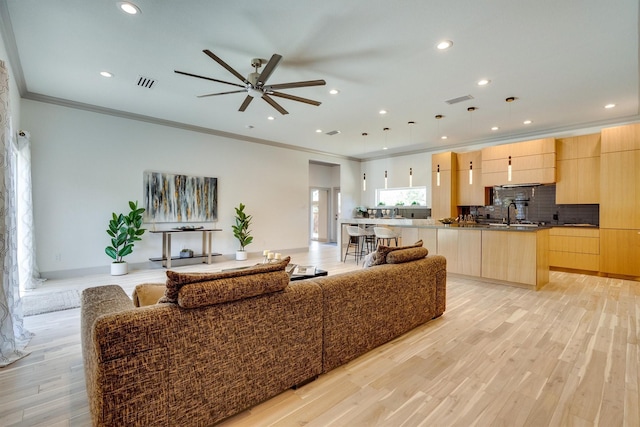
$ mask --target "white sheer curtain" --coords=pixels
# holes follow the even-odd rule
[[[3,367],[27,355],[24,350],[32,335],[24,329],[19,287],[19,278],[17,260],[16,176],[17,166],[17,148],[13,140],[9,107],[9,85],[8,74],[4,62],[0,60],[0,154],[1,158],[0,189],[0,210],[3,214],[0,218],[0,278],[1,282],[0,291],[0,367]]]
[[[18,246],[17,251],[19,271],[19,276],[20,290],[24,289],[28,290],[35,289],[42,281],[36,262],[32,195],[31,172],[31,158],[30,135],[27,131],[20,131],[18,134],[17,145],[17,172],[16,176],[17,196],[17,226]]]

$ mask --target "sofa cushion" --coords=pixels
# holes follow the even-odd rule
[[[284,271],[271,271],[266,273],[254,274],[230,278],[225,278],[195,283],[181,288],[178,295],[178,305],[183,308],[193,308],[204,307],[217,304],[239,300],[265,294],[281,291],[286,288],[289,283],[289,275]]]
[[[157,303],[164,296],[166,287],[165,284],[159,283],[144,283],[136,286],[133,292],[132,297],[135,306],[138,307],[153,305]]]
[[[396,264],[403,263],[420,259],[425,258],[428,254],[428,250],[423,247],[416,247],[414,248],[409,248],[392,251],[387,255],[386,260],[386,264]]]
[[[387,256],[390,252],[405,249],[421,247],[423,246],[423,242],[424,241],[420,240],[412,245],[396,247],[392,247],[383,245],[379,245],[378,248],[374,254],[373,259],[372,266],[378,265],[385,264]]]
[[[289,264],[290,257],[286,257],[281,262],[266,264],[261,264],[250,268],[211,273],[181,273],[173,271],[167,271],[167,280],[166,284],[165,295],[159,302],[166,303],[178,303],[179,291],[186,285],[200,284],[204,283],[249,276],[260,275],[271,272],[284,272],[286,277],[285,267]],[[221,303],[223,299],[230,297],[236,299],[245,298],[249,296],[254,296],[260,293],[271,292],[285,288],[279,283],[278,289],[274,289],[270,286],[263,286],[262,291],[256,294],[255,286],[262,280],[268,280],[264,278],[258,278],[251,282],[255,285],[248,287],[254,289],[234,290],[230,293],[227,292],[227,297],[220,296],[214,299]],[[229,290],[230,283],[228,280],[221,284],[221,287]],[[213,288],[209,287],[207,288],[213,291]]]

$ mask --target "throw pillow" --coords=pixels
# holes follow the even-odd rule
[[[391,247],[383,245],[379,245],[377,250],[374,254],[372,265],[378,265],[385,264],[387,256],[390,252],[402,249],[406,249],[410,248],[421,247],[423,246],[423,241],[419,239],[419,241],[412,245],[407,246],[395,247]]]
[[[386,260],[386,264],[396,264],[403,263],[420,259],[425,258],[428,254],[428,250],[423,247],[418,247],[416,248],[410,248],[392,251],[387,255]]]
[[[266,264],[261,264],[247,269],[227,271],[212,273],[181,273],[173,271],[166,271],[167,277],[165,296],[158,302],[165,303],[177,303],[179,290],[184,286],[189,284],[215,280],[228,278],[232,278],[257,274],[274,271],[284,270],[290,261],[290,257],[286,257],[281,262]]]
[[[158,283],[160,284],[152,283],[137,284],[132,295],[133,302],[136,307],[141,307],[149,305],[153,305],[157,303],[164,296],[166,287],[163,283]]]
[[[372,252],[368,254],[365,257],[363,265],[363,268],[367,268],[372,266],[373,264],[375,253],[376,252]]]
[[[289,284],[289,275],[284,271],[272,271],[264,273],[255,274],[231,278],[226,278],[207,281],[190,284],[181,288],[179,292],[178,303],[180,307],[189,309],[203,307],[230,302],[272,293],[284,290]]]

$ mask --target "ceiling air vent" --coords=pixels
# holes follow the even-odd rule
[[[151,89],[155,85],[156,81],[154,79],[142,76],[139,76],[137,81],[137,85],[140,87]]]
[[[464,95],[466,96],[463,96],[447,100],[445,102],[451,105],[466,101],[473,99],[474,99],[473,96],[469,95]]]
[[[326,134],[331,136],[342,133],[338,130],[334,130],[329,132],[326,133]]]

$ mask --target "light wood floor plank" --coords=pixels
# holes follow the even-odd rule
[[[638,349],[640,325],[640,283],[630,281],[562,272],[551,272],[550,283],[539,292],[473,280],[465,276],[449,275],[447,309],[443,316],[400,337],[294,391],[290,390],[224,421],[220,426],[442,426],[640,426],[640,353]],[[80,309],[26,317],[25,324],[35,335],[28,347],[30,356],[0,370],[0,426],[90,426],[80,346]],[[100,275],[45,282],[42,288],[32,292],[77,289],[112,283],[119,284],[130,294],[137,283],[164,282],[165,270],[155,269],[134,271],[122,277]],[[338,261],[336,246],[313,244],[309,252],[292,254],[293,262],[318,265],[336,274],[361,268],[352,261],[345,264]],[[216,260],[215,264],[178,267],[178,271],[213,271],[245,264],[234,261]],[[247,266],[259,260],[248,260]]]

